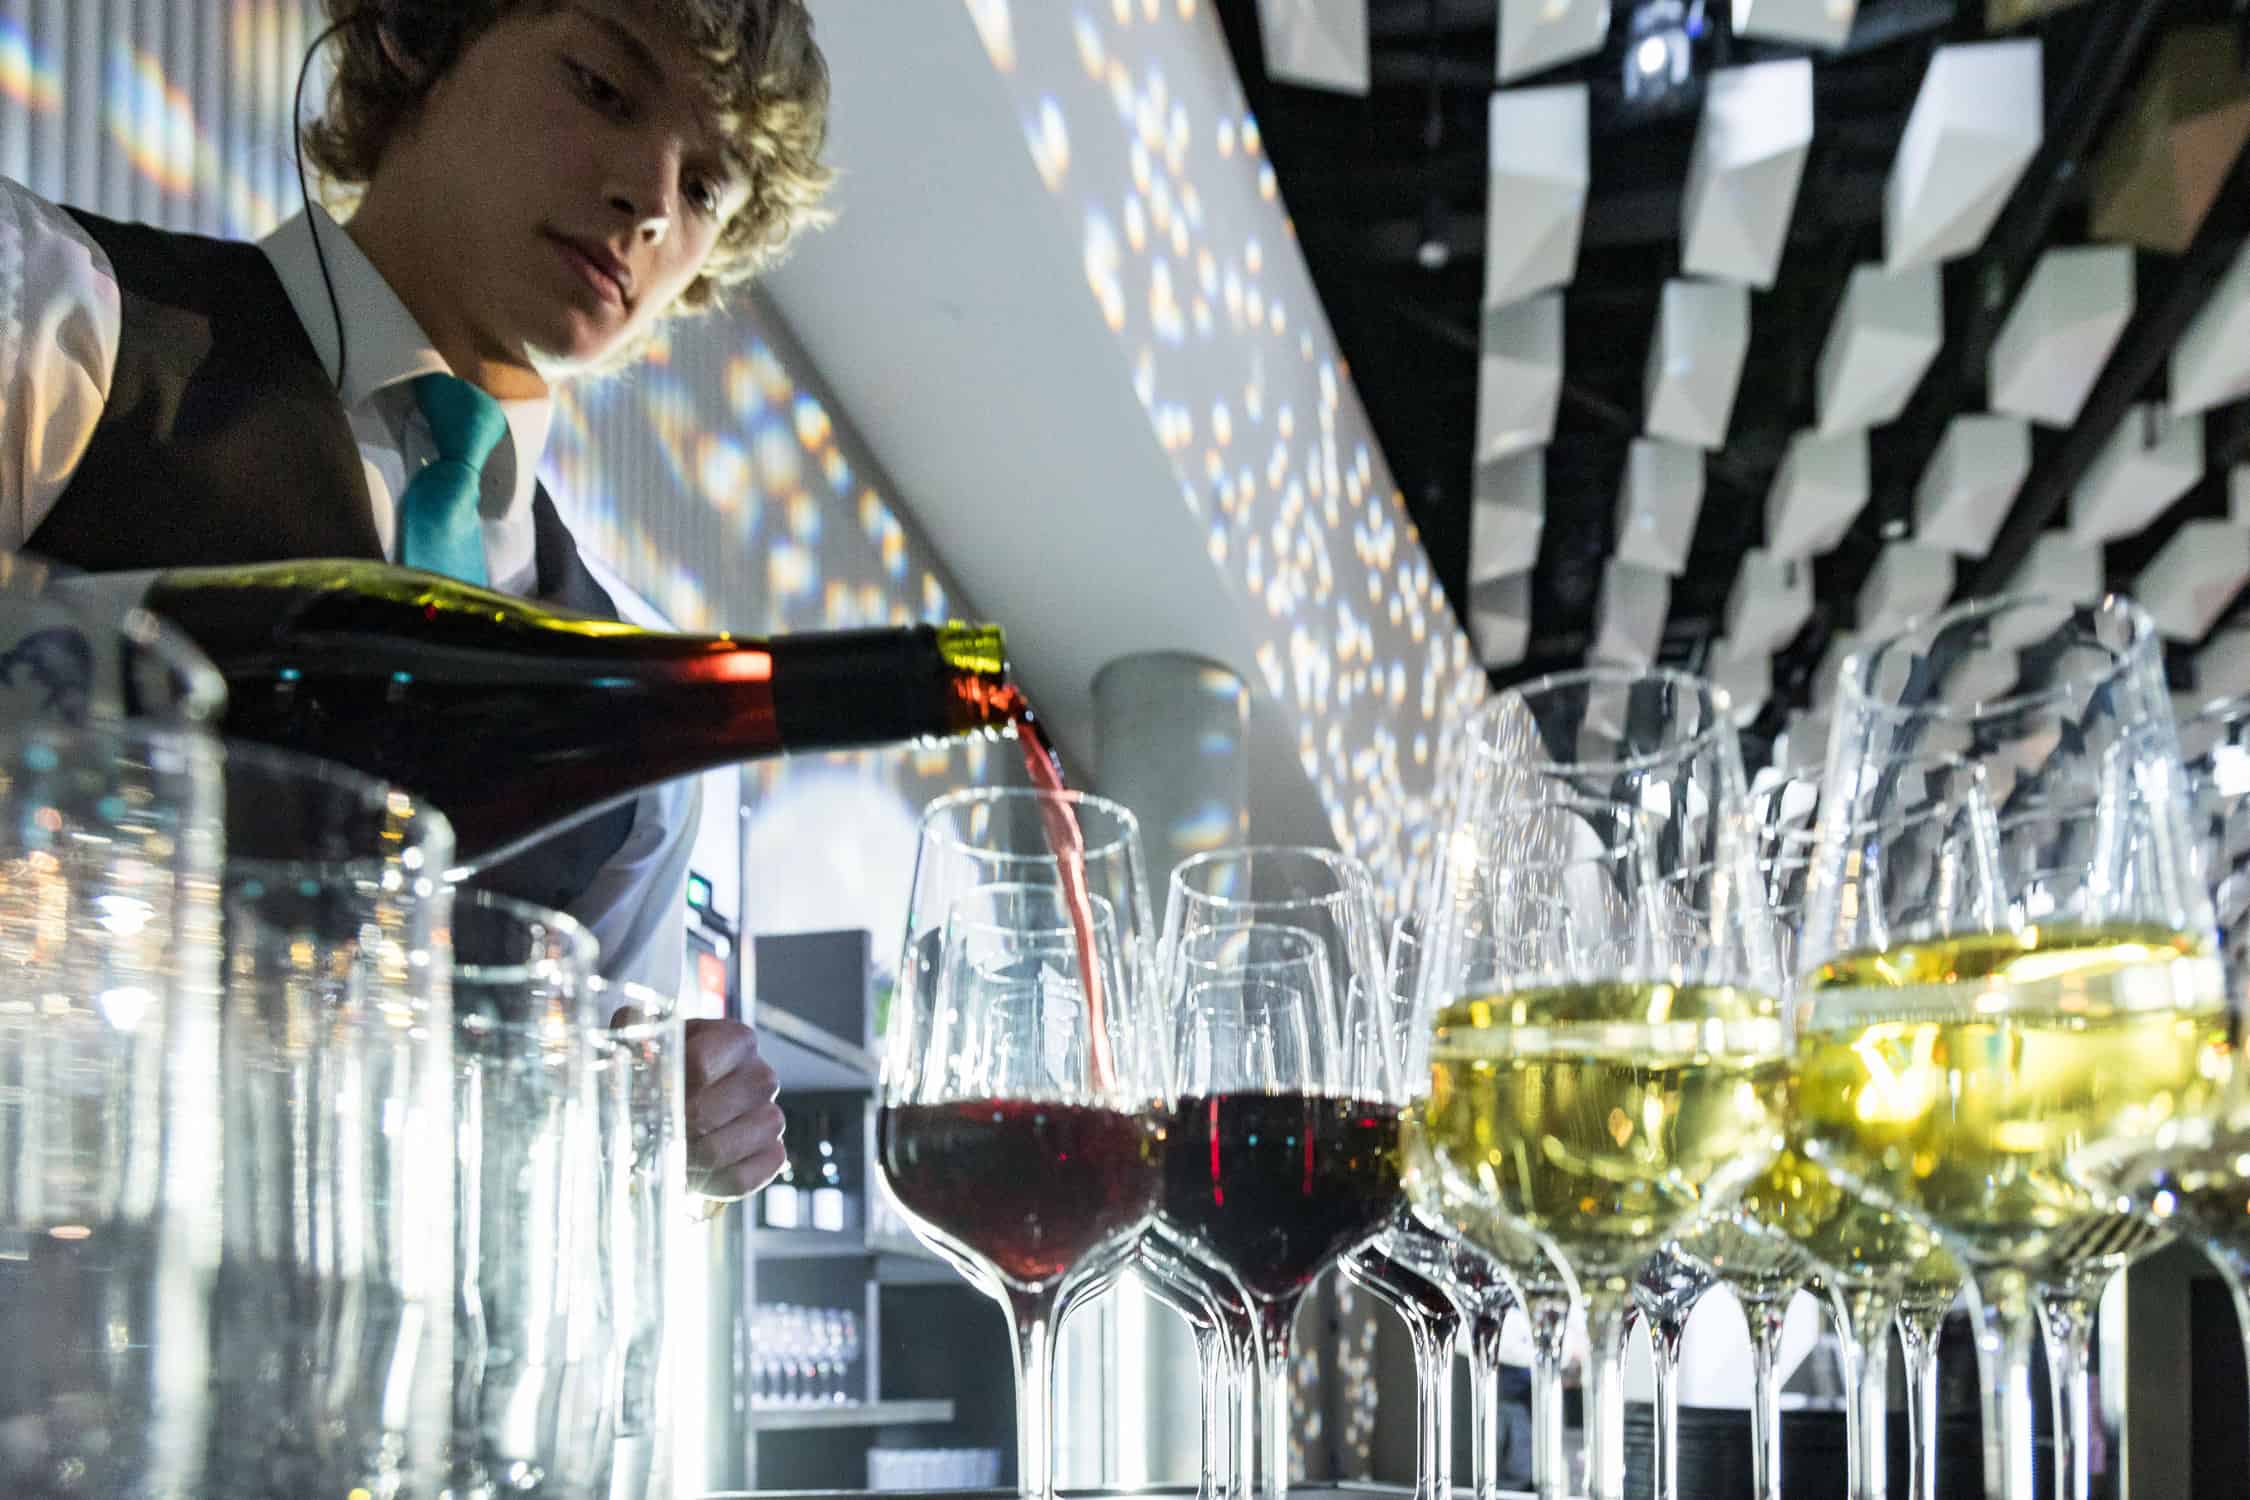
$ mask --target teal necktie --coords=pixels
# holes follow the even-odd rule
[[[482,469],[508,427],[499,402],[477,386],[448,374],[432,374],[415,379],[413,389],[438,455],[412,479],[401,499],[398,516],[400,565],[450,576],[480,587],[488,583],[479,510]]]

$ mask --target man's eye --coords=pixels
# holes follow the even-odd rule
[[[689,181],[687,188],[687,198],[697,211],[708,216],[715,215],[720,208],[722,195],[718,186],[708,179],[696,178]]]
[[[623,113],[627,103],[624,95],[602,75],[573,61],[565,59],[565,67],[576,90],[597,108],[610,113]]]

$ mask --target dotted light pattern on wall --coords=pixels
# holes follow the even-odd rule
[[[1088,0],[1078,5],[965,0],[990,62],[1018,106],[1030,161],[1078,230],[1088,293],[1127,353],[1137,396],[1179,476],[1179,499],[1202,524],[1208,561],[1236,586],[1257,630],[1257,686],[1294,714],[1302,769],[1318,789],[1340,845],[1370,860],[1393,900],[1428,851],[1439,727],[1483,696],[1485,682],[1413,529],[1323,316],[1217,22],[1202,0]]]
[[[562,391],[543,475],[582,544],[683,629],[770,633],[944,619],[965,606],[901,516],[865,450],[753,297],[728,314],[680,323],[641,368]],[[0,170],[45,197],[115,217],[234,239],[260,237],[300,206],[288,129],[300,62],[323,23],[312,0],[0,0]],[[840,766],[911,808],[955,785],[1012,775],[1013,751],[975,744],[760,764],[749,772],[753,795],[771,802],[800,777],[831,785]],[[905,870],[867,870],[866,883],[904,886]],[[324,98],[323,76],[315,74],[307,102]]]

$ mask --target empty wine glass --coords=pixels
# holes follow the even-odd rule
[[[0,1492],[33,1500],[89,1495],[208,1494],[204,1442],[211,1409],[214,1272],[221,1251],[219,929],[220,783],[218,746],[200,735],[146,726],[71,726],[16,718],[0,734],[0,1323],[11,1345],[0,1369]]]
[[[1174,1015],[1176,1108],[1164,1151],[1163,1225],[1228,1272],[1252,1305],[1258,1325],[1258,1482],[1269,1495],[1287,1489],[1287,1359],[1295,1314],[1314,1278],[1382,1227],[1398,1204],[1398,1069],[1378,1009],[1384,980],[1371,883],[1363,865],[1331,851],[1292,847],[1219,850],[1183,861],[1171,878],[1157,984]]]
[[[449,974],[442,945],[453,892],[440,878],[453,852],[450,826],[407,793],[318,761],[235,744],[226,749],[229,842],[224,877],[224,1250],[220,1272],[213,1494],[438,1493],[448,1465],[456,1298],[454,1072]]]
[[[607,1017],[598,1013],[591,988],[598,948],[591,934],[569,917],[481,891],[456,898],[449,933],[454,1008],[457,1314],[454,1348],[454,1423],[449,1488],[461,1495],[484,1493],[497,1483],[525,1496],[591,1498],[599,1478],[605,1498],[618,1372],[610,1289],[603,1281],[605,1212],[596,1063],[607,1044]]]
[[[2204,1112],[2224,1075],[2228,1024],[2210,896],[2196,876],[2180,757],[2156,630],[2142,611],[2115,596],[2090,607],[2020,597],[1967,604],[1871,646],[1845,664],[1820,811],[1820,834],[1800,951],[1802,1034],[1795,1114],[1807,1154],[1827,1172],[1934,1231],[1968,1268],[1978,1313],[1990,1479],[1996,1500],[2026,1500],[2033,1492],[2030,1357],[2043,1288],[2064,1287],[2100,1248],[2085,1233],[2109,1214],[2085,1164],[2120,1142],[2146,1141],[2168,1121]],[[1886,821],[1924,787],[1900,769],[1935,753],[1956,755],[1982,768],[1986,788],[1965,810],[1980,834],[1960,841],[1966,897],[1924,909],[1923,883],[1906,883],[1914,902],[1899,906]],[[1998,827],[2013,811],[2068,802],[2087,809],[2067,862],[2002,860]],[[2014,659],[2015,682],[1998,697],[1989,690],[1991,661]]]
[[[1066,883],[1009,882],[962,889],[944,877],[950,854],[926,823],[899,991],[892,1000],[877,1126],[883,1182],[919,1238],[978,1268],[980,1288],[1000,1292],[1016,1348],[1019,1486],[1029,1496],[1052,1494],[1053,1330],[1058,1303],[1076,1280],[1098,1274],[1129,1254],[1157,1200],[1156,1124],[1162,1081],[1151,1077],[1137,977],[1121,957],[1114,908],[1103,897],[1066,894]],[[924,903],[940,891],[945,904],[934,910]]]

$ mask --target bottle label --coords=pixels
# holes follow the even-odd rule
[[[838,1188],[824,1187],[812,1192],[812,1228],[827,1231],[841,1231],[847,1228],[845,1194]]]
[[[793,1186],[776,1183],[767,1187],[760,1195],[765,1225],[781,1229],[793,1229],[803,1227],[801,1193]]]

